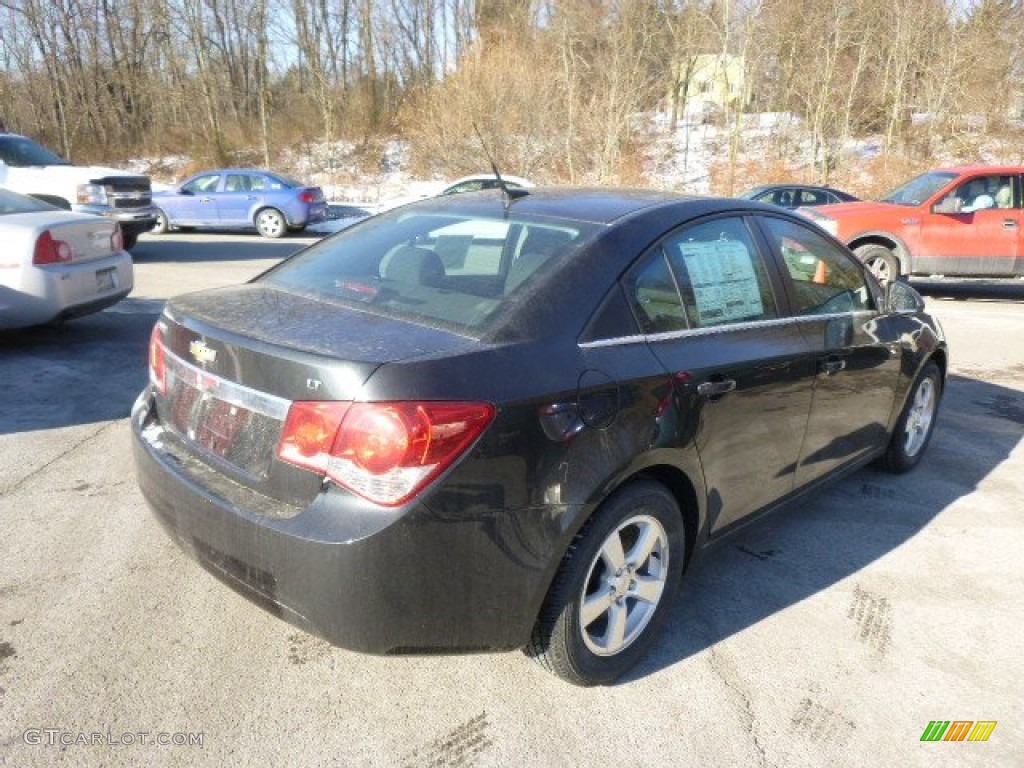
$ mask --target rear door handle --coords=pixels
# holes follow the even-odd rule
[[[846,360],[833,356],[819,360],[819,371],[828,375],[833,375],[845,369],[846,365]]]
[[[731,379],[725,379],[723,380],[711,381],[703,382],[697,386],[697,393],[702,396],[711,397],[716,397],[724,395],[736,389],[736,381]]]
[[[1016,220],[1012,219],[1004,219],[1003,224],[1003,228],[1008,229],[1016,229],[1018,225]]]

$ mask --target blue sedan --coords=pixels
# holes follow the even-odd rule
[[[158,209],[154,233],[165,233],[175,229],[191,227],[234,228],[256,228],[260,235],[270,238],[282,238],[288,231],[301,232],[307,225],[326,219],[327,204],[320,187],[307,186],[287,176],[262,170],[234,169],[220,169],[198,173],[171,190],[153,193],[153,203]]]

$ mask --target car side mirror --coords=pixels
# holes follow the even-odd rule
[[[931,209],[932,213],[939,214],[956,214],[961,213],[963,206],[963,200],[954,196],[949,196],[934,204]]]
[[[194,194],[192,190],[184,188],[179,188],[177,191],[178,193],[183,195],[190,196]]]
[[[886,312],[898,314],[910,314],[918,312],[924,309],[924,300],[918,292],[903,279],[897,279],[887,283],[885,287],[885,295],[884,304]]]

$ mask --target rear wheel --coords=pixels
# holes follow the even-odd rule
[[[286,221],[284,215],[278,210],[271,208],[261,209],[255,216],[255,225],[260,235],[269,238],[279,238],[284,236],[288,230]]]
[[[136,233],[131,233],[123,232],[122,235],[123,246],[124,250],[130,250],[137,244],[138,236]]]
[[[940,370],[934,361],[929,361],[923,368],[915,381],[889,443],[887,450],[879,462],[883,468],[894,473],[902,473],[910,470],[919,462],[931,438],[942,392],[942,383]]]
[[[562,563],[543,606],[526,653],[560,677],[579,686],[610,683],[635,665],[642,657],[665,618],[682,573],[684,554],[684,533],[681,513],[671,493],[663,485],[650,481],[638,481],[623,487],[603,503],[575,538]]]
[[[867,244],[854,249],[855,255],[882,284],[895,280],[900,274],[899,262],[894,252],[885,246],[874,244]]]

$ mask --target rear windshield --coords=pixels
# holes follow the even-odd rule
[[[278,183],[287,188],[301,188],[305,186],[302,182],[292,177],[281,174],[273,173],[266,176],[273,181]]]
[[[31,140],[20,136],[2,136],[0,140],[0,161],[11,167],[22,167],[58,165],[67,165],[68,162]]]
[[[9,191],[10,190],[0,189],[0,215],[23,213],[51,210],[57,210],[56,207],[33,198]]]
[[[880,202],[903,205],[915,206],[920,205],[958,176],[954,173],[942,172],[929,172],[915,178],[892,191],[882,198]]]
[[[392,317],[476,333],[485,330],[507,305],[530,290],[535,281],[573,251],[575,246],[601,228],[596,224],[565,220],[463,216],[403,209],[377,216],[309,248],[257,279],[280,287]]]

